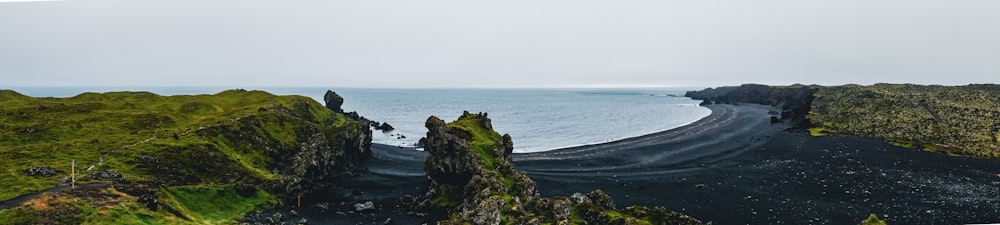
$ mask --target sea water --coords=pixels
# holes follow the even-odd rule
[[[390,124],[396,129],[389,132],[373,131],[373,142],[399,146],[413,146],[426,132],[424,124],[429,116],[436,116],[446,121],[456,120],[464,110],[472,113],[487,112],[497,132],[510,134],[514,142],[514,152],[533,152],[551,150],[567,147],[607,142],[675,128],[694,122],[710,114],[710,109],[698,106],[699,101],[679,96],[685,93],[680,89],[372,89],[338,88],[333,90],[345,98],[342,108],[346,111],[355,111],[369,119]],[[70,97],[83,92],[132,91],[149,91],[162,95],[193,94],[213,94],[230,88],[170,87],[136,88],[77,88],[62,87],[58,88],[14,88],[14,90],[26,95],[40,97]],[[310,97],[322,103],[326,88],[247,88],[267,91],[276,94],[294,94]]]

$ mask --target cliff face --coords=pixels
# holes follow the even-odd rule
[[[684,96],[699,100],[703,100],[703,104],[729,104],[744,103],[770,105],[782,110],[781,115],[782,119],[790,119],[794,125],[806,127],[810,126],[807,116],[811,108],[815,93],[820,90],[818,86],[812,86],[796,85],[784,87],[776,87],[754,84],[745,84],[740,86],[710,88],[699,91],[688,91]]]
[[[358,166],[370,157],[371,131],[367,126],[367,121],[344,118],[342,114],[334,114],[334,121],[319,121],[311,112],[311,103],[301,100],[292,100],[290,108],[280,104],[269,108],[260,108],[257,114],[248,116],[196,131],[195,134],[210,139],[221,148],[229,148],[234,151],[241,151],[255,157],[260,157],[260,164],[251,166],[247,172],[260,172],[257,182],[263,182],[270,185],[269,189],[278,193],[305,194],[330,189],[333,179],[339,176],[353,174],[362,169]],[[164,173],[172,174],[171,170]]]
[[[46,200],[68,202],[81,206],[110,208],[112,213],[96,214],[91,211],[73,212],[71,216],[94,223],[132,223],[112,218],[131,218],[142,214],[154,219],[182,218],[169,223],[213,223],[232,219],[274,199],[328,189],[335,177],[358,172],[360,163],[370,157],[371,134],[368,121],[350,118],[306,97],[298,96],[278,96],[260,91],[231,90],[212,95],[176,96],[161,96],[146,92],[85,93],[71,98],[32,98],[9,91],[0,91],[0,159],[0,197],[0,201],[61,185],[68,185],[71,171],[75,169],[77,184],[111,182],[118,192],[97,191],[92,194],[114,196],[119,205],[103,206],[91,196],[68,195]],[[30,217],[16,217],[49,209],[23,208],[0,211],[0,223],[33,223]],[[20,172],[32,168],[51,168],[56,173],[37,176]],[[4,214],[27,220],[7,221]],[[204,201],[211,195],[219,195],[214,200]],[[71,168],[71,160],[76,162],[75,168]],[[224,193],[240,193],[231,196]]]
[[[746,84],[738,87],[721,87],[689,92],[685,95],[694,99],[703,100],[703,104],[723,103],[727,104],[748,103],[772,105],[783,110],[782,115],[783,119],[791,118],[795,126],[808,129],[814,135],[841,134],[880,139],[902,146],[952,154],[991,158],[1000,158],[1000,116],[1000,86],[987,84],[962,86],[933,86],[905,84],[877,84],[869,86],[855,85],[831,86],[827,87],[794,85],[786,87],[771,87],[762,85]]]
[[[650,224],[701,224],[697,220],[681,214],[669,212],[662,208],[630,207],[623,210],[616,210],[611,198],[599,190],[586,194],[577,193],[570,197],[559,196],[551,198],[540,197],[534,182],[525,174],[516,170],[511,160],[513,143],[509,135],[500,135],[492,129],[491,123],[486,114],[471,114],[466,112],[457,120],[448,124],[432,115],[425,124],[428,129],[425,148],[430,154],[425,164],[425,169],[431,184],[423,202],[418,206],[419,210],[438,210],[449,214],[437,224]]]

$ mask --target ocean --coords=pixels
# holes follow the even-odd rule
[[[356,111],[361,115],[372,120],[390,123],[396,129],[390,132],[373,131],[373,142],[399,146],[413,146],[425,133],[424,123],[429,116],[434,115],[446,121],[456,120],[464,110],[472,113],[487,112],[492,120],[494,129],[512,136],[516,153],[545,151],[568,147],[607,142],[647,134],[679,127],[696,121],[710,114],[710,109],[698,106],[698,102],[682,96],[685,90],[677,89],[373,89],[339,88],[333,90],[345,98],[344,111]],[[76,87],[40,88],[13,88],[22,94],[38,97],[71,97],[83,92],[134,91],[148,91],[163,95],[194,94],[213,94],[231,88],[174,87],[127,88],[102,87],[98,88]],[[262,90],[281,95],[293,94],[311,97],[322,103],[323,95],[328,88],[245,88]]]

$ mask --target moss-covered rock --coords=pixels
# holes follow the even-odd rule
[[[699,220],[677,213],[667,212],[660,207],[653,211],[643,207],[620,212],[616,210],[612,199],[599,189],[588,194],[575,194],[571,197],[544,198],[539,196],[535,183],[524,173],[516,170],[511,159],[513,143],[509,135],[501,135],[493,130],[490,120],[485,113],[473,114],[466,112],[457,120],[448,124],[433,115],[425,122],[428,129],[425,148],[430,154],[424,166],[430,181],[429,191],[420,205],[415,210],[436,211],[441,217],[438,224],[701,224]]]
[[[862,221],[861,221],[860,225],[885,225],[888,224],[884,221],[879,219],[876,214],[870,214],[868,218]]]

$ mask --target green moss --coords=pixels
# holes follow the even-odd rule
[[[913,144],[909,142],[903,141],[892,141],[889,143],[895,146],[906,148],[913,148]]]
[[[248,196],[242,196],[236,192],[234,188],[227,186],[178,186],[178,187],[166,187],[163,192],[169,200],[166,204],[178,206],[176,209],[189,218],[196,218],[211,223],[217,223],[230,222],[240,217],[245,213],[261,207],[268,204],[272,197],[270,194],[259,190]]]
[[[462,198],[462,190],[457,187],[449,185],[443,185],[437,190],[439,191],[438,196],[431,200],[431,203],[436,206],[448,208],[457,206],[461,204]]]
[[[820,88],[816,95],[808,118],[816,127],[824,129],[822,133],[833,133],[881,139],[899,146],[951,154],[992,158],[996,158],[1000,148],[1000,138],[997,134],[996,127],[1000,126],[1000,85],[936,86],[929,86],[902,84],[876,84],[870,86],[850,85]],[[937,147],[939,143],[949,147]]]
[[[448,124],[450,127],[460,129],[469,132],[472,136],[473,140],[468,143],[470,150],[478,154],[487,168],[493,169],[498,162],[499,159],[495,153],[494,144],[501,139],[500,134],[492,130],[482,126],[483,120],[482,116],[475,114],[471,114],[465,113],[457,120]]]
[[[886,222],[882,220],[879,219],[876,214],[872,213],[874,214],[870,214],[868,218],[862,221],[861,221],[860,225],[886,225]]]
[[[607,210],[607,214],[610,220],[612,220],[612,221],[620,218],[624,218],[621,213],[613,210],[609,210],[608,212]]]
[[[587,224],[583,217],[580,213],[578,207],[577,208],[578,205],[571,207],[571,209],[570,222],[573,224]]]
[[[814,128],[809,128],[810,135],[816,137],[823,136],[827,136],[826,129],[822,127],[812,127]]]

